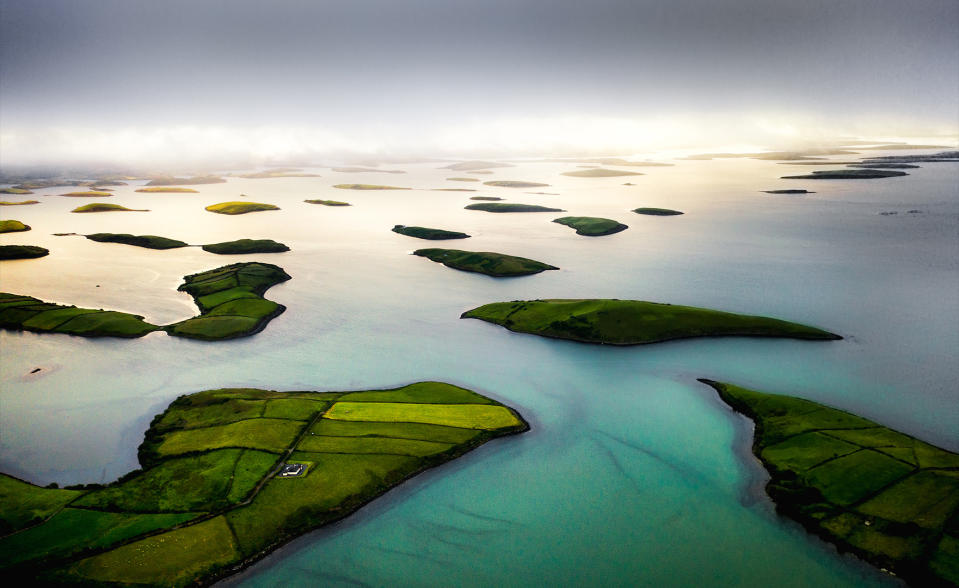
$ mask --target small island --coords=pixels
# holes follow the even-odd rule
[[[481,181],[477,178],[469,177],[449,177],[445,179],[449,181],[470,182],[477,182]]]
[[[22,195],[33,194],[34,192],[30,190],[25,188],[9,187],[0,188],[0,194],[7,194]]]
[[[105,203],[90,203],[92,204],[83,205],[70,211],[74,213],[92,213],[99,212],[122,211],[137,211],[146,212],[146,209],[131,209],[120,205]]]
[[[164,187],[159,186],[155,187],[146,187],[135,190],[135,192],[144,193],[198,193],[198,191],[194,189],[181,187]]]
[[[61,194],[59,196],[70,197],[82,197],[80,198],[90,197],[94,198],[99,197],[109,197],[114,195],[110,192],[106,191],[77,191]]]
[[[363,184],[338,184],[333,186],[334,188],[356,190],[409,190],[412,188],[404,187],[400,187],[385,185]]]
[[[22,232],[31,230],[31,227],[17,220],[0,220],[0,233],[17,232]]]
[[[752,450],[772,477],[765,487],[780,513],[798,521],[808,530],[882,568],[893,571],[915,586],[959,585],[959,527],[955,526],[959,507],[959,456],[858,416],[807,400],[749,390],[731,384],[699,379],[716,390],[726,404],[755,422]]]
[[[469,198],[470,200],[481,201],[491,201],[489,202],[501,201],[504,199],[499,197],[483,196],[474,196]]]
[[[473,192],[478,191],[474,189],[458,188],[435,188],[431,191],[438,191],[461,192]]]
[[[0,245],[0,260],[32,259],[36,258],[43,257],[49,254],[49,250],[43,247],[27,245]],[[0,326],[2,326],[2,320],[0,320]]]
[[[573,177],[594,178],[632,176],[645,175],[641,173],[618,170],[613,170],[601,168],[593,168],[575,171],[563,172],[561,175]]]
[[[270,239],[241,239],[237,240],[212,244],[202,245],[202,250],[216,254],[245,254],[268,253],[276,253],[285,252],[291,250],[288,246]]]
[[[496,187],[523,188],[544,187],[549,186],[549,184],[535,182],[504,180],[497,181],[488,181],[483,184]]]
[[[805,189],[779,189],[777,190],[764,190],[760,192],[770,194],[774,194],[797,195],[815,193],[809,191]]]
[[[225,183],[226,180],[217,176],[208,175],[206,176],[199,176],[180,178],[169,176],[157,176],[152,178],[145,186],[169,186],[192,185],[210,184],[219,183]]]
[[[313,199],[308,199],[303,201],[312,204],[337,207],[338,206],[351,206],[351,204],[346,202],[333,200]]]
[[[582,217],[571,216],[554,219],[552,222],[568,226],[576,230],[576,234],[587,236],[602,236],[614,234],[622,231],[628,228],[628,226],[611,219],[596,217]]]
[[[378,173],[401,174],[407,173],[404,170],[389,170],[366,167],[332,167],[332,171],[344,173]]]
[[[206,206],[205,210],[219,214],[232,215],[237,215],[261,211],[280,210],[276,205],[243,201],[230,201]]]
[[[502,302],[488,304],[463,313],[460,318],[474,318],[503,326],[512,331],[581,342],[620,345],[635,345],[698,337],[738,336],[775,337],[814,340],[839,340],[843,337],[818,328],[767,317],[737,314],[701,308],[633,300],[603,299],[546,299],[542,300]]]
[[[425,227],[413,226],[395,225],[392,229],[393,232],[412,237],[429,240],[444,240],[469,238],[471,236],[465,233]]]
[[[448,169],[456,171],[480,171],[492,168],[513,167],[512,165],[513,164],[473,160],[475,161],[470,161],[460,162],[448,165],[440,169]]]
[[[909,175],[905,172],[892,170],[870,169],[841,169],[839,170],[825,170],[815,171],[809,174],[790,176],[784,176],[780,179],[874,179],[904,176]]]
[[[89,337],[114,337],[135,338],[160,329],[161,327],[145,322],[142,316],[123,312],[81,308],[50,303],[28,296],[0,292],[0,329],[61,333]]]
[[[98,242],[120,243],[140,247],[152,249],[163,250],[189,246],[186,242],[153,235],[140,235],[109,233],[97,233],[84,236],[88,239]]]
[[[153,419],[137,452],[140,468],[109,484],[46,489],[0,473],[0,521],[0,570],[31,585],[137,585],[168,586],[206,585],[247,565],[296,537],[343,518],[410,477],[459,457],[494,438],[525,432],[530,427],[515,410],[475,392],[440,382],[418,382],[397,389],[341,392],[281,392],[258,389],[215,389],[179,397]]]
[[[288,168],[283,169],[269,170],[258,172],[244,174],[240,174],[238,177],[246,179],[262,179],[287,178],[322,177],[317,174],[303,173],[296,169]]]
[[[650,207],[641,207],[633,210],[633,212],[641,215],[658,216],[675,216],[685,214],[681,211],[669,209]]]
[[[478,210],[495,213],[530,212],[564,212],[566,210],[536,205],[514,203],[494,202],[480,202],[482,203],[470,204],[463,208],[470,210]]]
[[[0,201],[0,206],[28,205],[37,204],[40,202],[36,200],[25,200],[23,201],[17,201],[19,202],[11,201]]]
[[[532,275],[548,270],[556,270],[560,268],[547,264],[526,258],[491,252],[476,252],[448,249],[431,248],[417,250],[412,253],[418,256],[424,257],[454,269],[470,272],[480,273],[493,277],[508,277]]]
[[[886,163],[880,162],[868,162],[866,163],[853,163],[848,165],[848,167],[874,169],[916,169],[921,167],[921,166],[909,163],[900,163],[890,162]]]

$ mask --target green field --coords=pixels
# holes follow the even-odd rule
[[[560,175],[574,177],[595,178],[645,175],[640,173],[626,171],[605,169],[601,168],[592,168],[594,169],[589,169],[566,172],[564,172]]]
[[[532,205],[516,203],[492,202],[483,202],[467,205],[464,209],[471,210],[478,210],[496,213],[519,212],[564,212],[564,209],[551,208],[538,205]]]
[[[753,449],[772,477],[765,488],[780,512],[798,520],[809,530],[877,565],[892,570],[916,586],[959,585],[959,570],[956,565],[959,542],[959,468],[959,456],[850,413],[802,399],[759,392],[724,383],[703,379],[734,409],[756,422]],[[922,453],[932,465],[922,465]]]
[[[17,232],[29,231],[31,227],[17,220],[0,220],[0,233]]]
[[[216,213],[228,215],[237,215],[260,211],[279,210],[279,207],[271,204],[243,201],[229,201],[210,205],[205,207],[205,210]]]
[[[610,219],[595,217],[582,217],[571,216],[554,219],[553,222],[574,228],[577,235],[592,236],[601,236],[613,234],[620,232],[628,228],[628,226],[617,221]]]
[[[103,242],[118,243],[153,249],[163,250],[188,246],[188,244],[182,241],[151,235],[140,235],[109,233],[94,233],[96,234],[85,235],[86,238],[97,242]]]
[[[0,293],[0,327],[13,330],[24,330],[42,332],[53,332],[93,337],[98,336],[139,337],[161,328],[144,321],[142,316],[118,312],[70,307],[44,302],[31,297],[8,293]]]
[[[465,233],[440,229],[413,226],[395,225],[391,231],[401,234],[412,237],[429,240],[443,240],[468,238],[471,236]]]
[[[527,430],[527,424],[512,410],[472,391],[438,382],[419,382],[398,389],[332,393],[271,391],[254,389],[215,389],[179,397],[153,419],[138,453],[142,468],[107,486],[70,490],[46,489],[0,474],[0,570],[31,584],[84,584],[182,586],[208,582],[235,568],[241,561],[258,558],[297,535],[343,517],[418,472],[454,458],[492,438]],[[307,463],[307,474],[288,478],[276,476],[282,463]],[[369,420],[340,420],[343,416],[359,415]]]
[[[268,253],[277,253],[289,251],[291,249],[284,244],[270,239],[241,239],[232,241],[203,245],[202,250],[217,254],[245,254]]]
[[[503,326],[513,331],[584,342],[623,345],[645,344],[685,338],[716,336],[742,336],[781,337],[820,340],[834,340],[842,337],[817,328],[766,317],[736,314],[700,308],[632,300],[600,299],[550,299],[491,303],[463,313],[460,318],[475,318]]]
[[[417,250],[412,254],[427,258],[451,268],[463,271],[480,273],[494,277],[507,277],[531,275],[547,270],[556,270],[560,268],[534,260],[493,252],[477,252],[449,249],[430,248]]]

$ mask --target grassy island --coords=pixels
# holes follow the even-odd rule
[[[246,179],[261,179],[284,178],[322,177],[317,174],[303,173],[295,171],[279,170],[270,171],[266,171],[244,174],[240,174],[238,177]]]
[[[499,197],[483,196],[474,196],[469,198],[470,200],[494,202],[503,200],[504,199]]]
[[[11,187],[0,188],[0,194],[11,194],[20,195],[33,194],[34,192],[28,189],[23,188]]]
[[[37,204],[39,203],[39,201],[33,200],[26,200],[17,202],[11,201],[0,201],[0,206],[28,205]]]
[[[543,300],[500,302],[485,305],[463,313],[460,318],[475,318],[503,326],[512,331],[583,342],[619,345],[634,345],[697,337],[737,336],[777,337],[816,340],[837,340],[843,337],[817,328],[766,317],[736,314],[708,309],[632,300],[602,299],[548,299]]]
[[[448,249],[429,248],[417,250],[412,254],[427,258],[451,268],[463,271],[480,273],[494,277],[508,277],[532,275],[547,270],[557,270],[557,267],[530,259],[493,252],[476,252]]]
[[[120,205],[105,203],[93,203],[81,206],[74,209],[70,212],[79,213],[91,213],[98,212],[121,211],[149,211],[145,209],[131,209]]]
[[[86,238],[97,242],[119,243],[136,246],[145,248],[163,250],[189,246],[186,242],[153,235],[141,235],[106,233],[94,233],[96,234],[85,235]]]
[[[501,181],[488,181],[483,184],[496,187],[523,188],[544,187],[549,186],[549,184],[533,182],[523,181],[499,180]]]
[[[0,473],[0,519],[5,523],[0,540],[0,567],[7,577],[20,578],[28,584],[180,586],[206,584],[231,573],[302,534],[345,517],[393,487],[423,471],[456,458],[494,438],[524,432],[529,426],[513,409],[478,394],[443,382],[418,382],[398,389],[348,392],[280,392],[256,389],[216,389],[179,397],[154,418],[137,453],[141,468],[108,485],[75,489],[45,489]]]
[[[17,220],[0,220],[0,233],[17,232],[30,231],[31,227]]]
[[[445,179],[449,181],[470,182],[476,182],[481,181],[477,178],[469,177],[449,177]]]
[[[641,215],[658,216],[672,216],[685,214],[681,211],[662,208],[648,207],[639,207],[641,208],[633,209],[633,212]]]
[[[579,217],[571,216],[554,219],[553,222],[574,228],[577,234],[587,236],[601,236],[613,234],[620,232],[628,228],[628,226],[617,221],[610,219],[595,217]]]
[[[65,306],[41,301],[32,297],[8,293],[0,293],[0,328],[41,332],[50,332],[92,337],[105,336],[135,338],[160,329],[160,327],[143,321],[142,316],[121,312]]]
[[[390,170],[365,167],[353,167],[335,167],[331,168],[332,171],[344,173],[378,173],[401,174],[407,173],[402,170]]]
[[[61,194],[61,196],[68,197],[82,197],[80,198],[89,197],[109,197],[114,195],[110,192],[106,191],[77,191]]]
[[[514,203],[494,202],[483,202],[467,205],[464,209],[471,210],[478,210],[496,213],[521,212],[566,212],[562,209],[552,208],[543,206]]]
[[[180,178],[169,176],[159,176],[155,177],[145,185],[147,186],[166,186],[195,185],[221,183],[225,183],[226,180],[217,176],[208,175],[206,176],[199,176]]]
[[[921,167],[921,166],[909,163],[897,163],[893,162],[885,163],[880,162],[876,163],[869,162],[865,163],[855,163],[849,164],[849,167],[873,169],[916,169]]]
[[[413,226],[395,225],[391,231],[401,234],[412,237],[429,240],[438,240],[461,239],[468,238],[471,236],[465,233],[438,229]]]
[[[332,187],[340,189],[363,190],[409,190],[412,188],[404,187],[400,187],[384,185],[364,184],[337,184]]]
[[[795,195],[815,193],[804,189],[780,189],[776,190],[766,190],[761,191],[768,194],[778,194]]]
[[[27,245],[0,245],[0,260],[31,259],[43,257],[49,254],[49,250],[43,247]]]
[[[478,191],[474,189],[458,188],[435,188],[430,191],[439,191],[460,192],[473,192]]]
[[[756,423],[752,449],[772,477],[765,487],[780,513],[801,522],[808,530],[882,568],[894,571],[915,586],[959,586],[959,456],[855,415],[803,399],[754,391],[729,384],[701,379],[716,390],[724,402]]]
[[[475,161],[470,161],[460,162],[448,165],[441,169],[448,169],[456,171],[473,171],[486,170],[492,168],[513,167],[513,164],[473,160]]]
[[[205,210],[219,214],[236,215],[260,211],[277,210],[281,210],[276,205],[260,203],[255,202],[237,201],[230,201],[206,206]]]
[[[601,168],[594,168],[575,171],[564,172],[560,175],[575,177],[594,178],[611,177],[634,176],[645,175],[641,173],[618,170],[613,170]]]
[[[232,241],[203,245],[202,249],[208,252],[218,254],[244,254],[267,253],[276,253],[285,252],[291,250],[288,246],[270,239],[242,239]]]
[[[314,199],[308,199],[303,201],[312,204],[322,205],[327,206],[352,206],[349,203],[341,201],[330,200]]]
[[[143,193],[198,193],[198,191],[192,188],[174,187],[161,187],[146,187],[135,190],[136,192]]]
[[[909,175],[905,172],[892,170],[870,169],[841,169],[839,170],[825,170],[815,171],[811,174],[798,175],[794,176],[783,176],[782,179],[875,179]]]

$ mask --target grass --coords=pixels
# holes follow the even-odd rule
[[[0,201],[0,206],[28,205],[34,204],[38,204],[40,201],[32,200],[26,200],[17,202],[11,201]]]
[[[83,493],[72,490],[40,488],[6,474],[0,474],[0,535],[35,524],[52,515]]]
[[[49,250],[43,247],[27,245],[0,245],[0,260],[31,259],[43,257],[49,254]]]
[[[425,227],[413,226],[395,225],[392,229],[393,232],[412,237],[429,240],[443,240],[468,238],[471,236],[465,233]]]
[[[163,250],[188,246],[186,242],[153,235],[140,235],[109,233],[94,233],[96,234],[85,235],[86,238],[98,242],[105,242],[118,243],[153,249]]]
[[[532,205],[515,203],[493,202],[483,202],[467,205],[464,209],[471,210],[478,210],[496,213],[519,212],[564,212],[564,209],[551,208],[538,205]]]
[[[484,185],[498,187],[521,188],[546,187],[550,184],[543,183],[524,181],[502,180],[497,180],[493,181],[488,181],[484,182]]]
[[[488,304],[463,313],[462,318],[475,318],[503,326],[513,331],[584,342],[623,345],[647,344],[682,338],[717,336],[754,336],[825,340],[841,339],[841,337],[817,328],[766,317],[736,314],[700,308],[631,300],[601,299],[548,299],[544,300],[501,302]]]
[[[554,219],[553,222],[568,226],[576,230],[576,234],[587,236],[601,236],[613,234],[620,232],[628,228],[628,226],[617,221],[610,219],[595,217],[579,217],[571,216]]]
[[[700,380],[713,387],[727,404],[756,422],[753,450],[772,476],[766,488],[781,512],[799,521],[808,529],[879,566],[891,569],[914,585],[947,585],[956,581],[955,567],[946,563],[953,554],[955,520],[959,512],[959,456],[858,416],[811,401],[756,391],[720,382]],[[935,466],[923,465],[919,451],[934,457]]]
[[[450,444],[423,440],[415,440],[381,437],[355,437],[335,436],[327,437],[323,436],[307,435],[296,448],[300,451],[334,453],[367,454],[402,455],[414,457],[424,457],[448,451],[454,446]]]
[[[448,249],[431,248],[416,250],[412,254],[427,258],[451,268],[463,271],[480,273],[494,277],[507,277],[531,275],[547,270],[555,270],[560,269],[554,266],[526,258],[491,252],[476,252]]]
[[[792,176],[783,176],[782,179],[872,179],[902,176],[909,175],[905,172],[891,170],[869,169],[842,169],[838,170],[829,170],[815,171],[811,174],[798,175]]]
[[[40,332],[53,332],[86,336],[140,337],[161,327],[144,322],[142,316],[118,312],[72,307],[43,302],[35,298],[0,292],[0,327],[15,330],[24,330]]]
[[[350,206],[352,205],[346,202],[333,200],[313,199],[308,199],[303,201],[307,203],[335,207]]]
[[[516,427],[522,423],[507,407],[494,405],[446,404],[405,403],[387,402],[357,402],[339,401],[334,404],[324,417],[336,420],[386,422],[403,422],[420,423],[472,429],[492,430]]]
[[[635,176],[645,175],[641,173],[617,170],[613,170],[600,168],[595,168],[591,169],[587,169],[567,172],[563,172],[561,175],[573,177],[595,178],[610,177]]]
[[[31,194],[35,193],[28,189],[12,187],[6,187],[4,188],[0,188],[0,194],[12,194],[19,195]]]
[[[202,250],[217,254],[243,254],[266,253],[276,253],[289,251],[291,249],[284,244],[268,239],[261,239],[257,240],[249,239],[242,239],[232,241],[203,245]]]
[[[255,418],[222,425],[192,429],[178,430],[165,434],[163,439],[159,444],[158,453],[161,457],[165,457],[198,451],[207,451],[226,448],[246,448],[278,453],[287,448],[303,428],[303,423],[282,419],[273,419]]]
[[[335,420],[323,418],[310,430],[314,435],[329,437],[352,437],[356,438],[379,437],[428,441],[451,444],[459,444],[466,443],[480,434],[479,430],[429,424],[406,422],[399,423],[389,422],[376,423],[372,422]]]
[[[272,469],[277,462],[276,454],[255,450],[248,449],[242,451],[233,471],[233,480],[227,495],[227,501],[231,504],[235,504],[246,499],[255,487]]]
[[[363,190],[407,190],[412,189],[407,187],[400,187],[385,185],[363,184],[337,184],[332,187],[340,189]]]
[[[279,210],[277,206],[270,204],[242,201],[230,201],[206,206],[205,210],[219,214],[232,215],[237,215],[260,211]]]
[[[120,205],[105,203],[93,203],[80,206],[70,212],[79,213],[107,212],[112,211],[149,211],[144,209],[131,209]]]
[[[146,187],[135,190],[135,192],[146,193],[198,193],[198,191],[190,188],[176,187],[166,187],[157,186],[153,187]]]
[[[641,207],[633,210],[633,212],[644,215],[659,216],[671,216],[684,214],[683,212],[664,208],[646,207]]]
[[[287,399],[281,398],[268,400],[263,414],[264,418],[276,418],[308,421],[317,413],[327,409],[330,403],[320,401],[296,398]]]
[[[338,399],[353,402],[389,402],[422,403],[465,404],[499,404],[490,399],[467,389],[441,382],[419,382],[395,389],[344,393]]]
[[[17,220],[0,220],[0,233],[30,231],[31,227]]]
[[[70,197],[109,197],[114,195],[110,192],[104,191],[77,191],[61,194],[61,196]]]

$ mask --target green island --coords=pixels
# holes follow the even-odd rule
[[[322,177],[318,174],[304,173],[293,170],[269,170],[259,172],[244,174],[240,174],[238,177],[246,179],[261,179],[284,178]]]
[[[804,189],[780,189],[776,190],[765,190],[761,192],[769,194],[782,194],[791,195],[806,194],[815,193]]]
[[[445,179],[449,181],[470,182],[476,182],[481,181],[477,178],[469,177],[449,177]]]
[[[587,236],[602,236],[614,234],[622,231],[628,228],[628,226],[611,219],[596,217],[584,217],[570,216],[554,219],[552,222],[564,225],[572,228],[576,230],[576,234]]]
[[[925,163],[948,162],[959,162],[959,151],[954,150],[952,151],[945,151],[933,154],[919,155],[903,155],[889,156],[869,157],[862,163]]]
[[[458,188],[435,188],[430,191],[439,191],[460,192],[473,192],[478,191],[474,189]]]
[[[397,389],[344,392],[281,392],[257,389],[217,389],[181,396],[153,419],[137,452],[141,467],[108,485],[89,485],[64,489],[39,487],[0,473],[0,567],[6,576],[29,584],[182,586],[208,583],[239,570],[299,535],[343,518],[414,475],[460,456],[492,439],[526,431],[529,427],[515,410],[469,390],[438,382],[418,382]]]
[[[547,264],[526,258],[491,252],[477,252],[449,249],[430,248],[413,251],[414,255],[424,257],[454,269],[470,272],[480,273],[493,277],[508,277],[532,275],[548,270],[556,270],[560,268]]]
[[[448,165],[440,169],[448,169],[456,171],[475,171],[486,170],[492,168],[513,167],[513,164],[473,160],[475,161],[470,161],[460,162]]]
[[[104,191],[77,191],[61,194],[59,196],[70,197],[109,197],[114,195],[110,192]]]
[[[237,201],[230,201],[211,205],[205,207],[205,210],[219,214],[232,215],[237,215],[260,211],[277,210],[281,210],[276,205],[260,203],[255,202]]]
[[[544,187],[549,186],[549,184],[533,182],[523,181],[501,180],[496,181],[488,181],[484,182],[484,185],[499,187],[520,188]]]
[[[119,243],[152,249],[163,250],[189,246],[186,242],[153,235],[140,235],[109,233],[96,233],[84,236],[88,239],[99,242]]]
[[[263,329],[270,321],[284,311],[285,307],[261,297],[268,288],[291,278],[276,265],[256,262],[242,262],[187,276],[178,289],[191,295],[201,312],[199,316],[165,326],[154,325],[144,321],[142,316],[121,312],[65,306],[41,301],[32,297],[8,293],[0,293],[0,328],[41,332],[51,332],[90,337],[106,336],[136,338],[161,329],[171,335],[206,340],[220,340],[252,335]]]
[[[573,177],[595,178],[608,177],[636,176],[645,174],[635,172],[597,168],[591,168],[582,170],[566,172],[561,173],[561,175]]]
[[[565,212],[565,210],[537,205],[532,205],[515,203],[493,202],[482,202],[468,205],[464,208],[468,210],[478,210],[496,213],[523,212]]]
[[[244,254],[267,253],[276,253],[285,252],[291,250],[288,246],[270,239],[241,239],[232,241],[203,245],[200,247],[205,251],[217,254]]]
[[[157,186],[153,187],[146,187],[135,190],[135,192],[144,193],[198,193],[198,191],[192,188],[176,187],[170,187]]]
[[[890,162],[886,163],[880,162],[868,162],[866,163],[853,163],[848,165],[848,167],[874,169],[919,169],[921,166],[910,163],[902,163]]]
[[[633,212],[641,215],[660,216],[670,216],[680,215],[685,214],[680,211],[662,208],[648,207],[641,207],[633,210]]]
[[[72,210],[70,212],[79,213],[110,212],[111,211],[139,211],[144,212],[149,210],[145,209],[131,209],[120,205],[105,203],[90,203],[92,204],[83,205]]]
[[[349,203],[340,201],[333,200],[313,199],[308,199],[303,201],[312,204],[322,205],[327,206],[351,206]]]
[[[34,192],[28,189],[23,188],[11,187],[0,188],[0,194],[11,194],[20,195],[33,194]]]
[[[402,170],[390,170],[365,167],[334,167],[330,169],[335,172],[348,173],[374,173],[405,174],[406,172]]]
[[[483,196],[474,196],[469,198],[471,200],[482,201],[491,201],[489,202],[501,201],[504,199],[499,197]]]
[[[170,176],[157,176],[152,178],[145,186],[168,186],[191,185],[222,183],[227,181],[221,177],[210,175],[206,176],[198,176],[181,178]]]
[[[811,174],[798,175],[792,176],[782,176],[781,179],[875,179],[909,175],[905,172],[892,170],[870,169],[841,169],[839,170],[823,170],[815,171]]]
[[[429,240],[439,240],[460,239],[469,238],[470,235],[460,232],[439,229],[414,226],[395,225],[392,229],[393,232],[412,237]]]
[[[11,201],[0,201],[0,206],[28,205],[34,204],[38,204],[40,202],[36,200],[25,200],[23,201],[17,201],[19,202]]]
[[[404,187],[400,187],[384,185],[366,184],[337,184],[332,187],[340,189],[363,190],[409,190],[412,188]]]
[[[730,384],[704,379],[699,380],[715,389],[725,403],[755,422],[752,450],[771,475],[765,489],[781,514],[799,521],[806,529],[885,570],[890,570],[917,586],[958,586],[959,578],[959,456],[853,414],[804,399],[749,390]]]
[[[42,257],[49,254],[49,250],[43,247],[27,245],[0,245],[0,260],[31,259]]]
[[[737,336],[776,337],[815,340],[839,340],[840,336],[817,328],[767,317],[737,314],[701,308],[633,300],[603,299],[546,299],[542,300],[502,302],[487,304],[463,313],[460,318],[474,318],[503,326],[512,331],[583,342],[619,345],[635,345],[698,337]]]
[[[19,221],[10,219],[12,220],[0,220],[0,233],[17,232],[30,231],[31,227]]]

